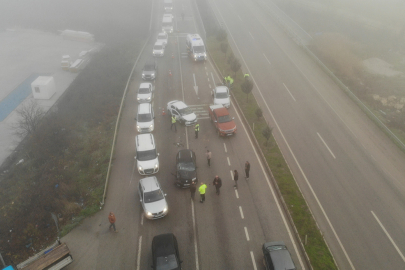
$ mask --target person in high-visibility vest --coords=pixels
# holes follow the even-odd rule
[[[173,115],[172,114],[171,121],[171,131],[173,126],[174,126],[175,130],[175,132],[177,132],[176,123],[176,117]]]
[[[199,124],[197,123],[195,126],[195,137],[197,140],[198,136],[199,128]]]
[[[229,75],[229,87],[232,87],[234,81],[233,78],[232,79]]]
[[[245,73],[244,76],[245,79],[247,79],[251,76],[247,73]]]
[[[200,203],[203,203],[205,200],[205,195],[207,187],[207,185],[205,185],[202,181],[201,184],[199,188],[200,196],[201,198]]]

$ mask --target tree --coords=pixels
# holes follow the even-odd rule
[[[267,147],[268,143],[268,142],[272,135],[272,132],[273,128],[268,126],[267,125],[264,129],[263,127],[262,134],[266,139],[266,142],[265,144]]]
[[[241,85],[241,89],[246,95],[247,93],[247,102],[249,102],[248,100],[249,92],[250,94],[253,88],[253,82],[249,79],[245,79],[243,83]]]
[[[241,65],[238,59],[236,58],[234,58],[230,65],[231,65],[231,69],[234,73],[234,77],[236,76],[236,72],[240,69]]]
[[[19,115],[20,119],[14,127],[14,134],[22,138],[28,135],[32,135],[36,131],[40,124],[43,117],[44,117],[45,113],[43,110],[33,98],[26,104],[25,104],[20,108],[16,110],[17,114]]]
[[[258,119],[263,116],[263,112],[262,112],[261,108],[257,108],[255,112],[256,115]]]
[[[223,28],[219,28],[221,29],[218,29],[216,35],[216,39],[220,42],[224,41],[227,37],[227,33]]]
[[[232,50],[229,56],[228,57],[227,62],[230,66],[231,64],[235,58],[234,53],[233,55]]]
[[[221,43],[220,48],[221,46],[221,51],[224,53],[225,57],[226,60],[226,55],[228,47],[228,44],[226,43]]]

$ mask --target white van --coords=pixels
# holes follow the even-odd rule
[[[169,17],[163,17],[162,24],[162,31],[168,33],[173,33],[173,19]]]
[[[164,0],[164,8],[166,12],[171,12],[173,9],[173,4],[172,0]]]
[[[205,60],[207,59],[207,56],[205,46],[203,41],[201,37],[197,34],[188,34],[186,40],[187,49],[190,55],[194,60],[194,61]]]

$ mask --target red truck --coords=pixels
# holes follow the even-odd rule
[[[236,134],[236,130],[237,130],[235,122],[232,120],[235,118],[231,118],[227,109],[221,105],[219,104],[217,105],[213,105],[209,106],[209,112],[211,119],[212,122],[217,130],[218,135],[221,136],[231,136],[235,134]]]

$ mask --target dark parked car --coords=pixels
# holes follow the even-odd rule
[[[278,241],[276,242],[272,242],[264,243],[262,247],[263,252],[264,256],[264,263],[267,270],[296,270],[294,263],[288,250],[283,241]]]
[[[184,188],[190,187],[191,183],[195,183],[198,181],[197,178],[197,173],[196,158],[195,154],[192,150],[186,149],[184,149],[179,151],[176,157],[176,169],[177,185]]]
[[[181,270],[181,264],[178,247],[177,240],[175,236],[171,232],[166,234],[162,234],[154,237],[152,243],[152,257],[153,263],[152,268],[158,270]]]
[[[142,71],[142,79],[151,81],[155,80],[155,79],[157,75],[157,64],[155,60],[150,60],[146,62]]]

